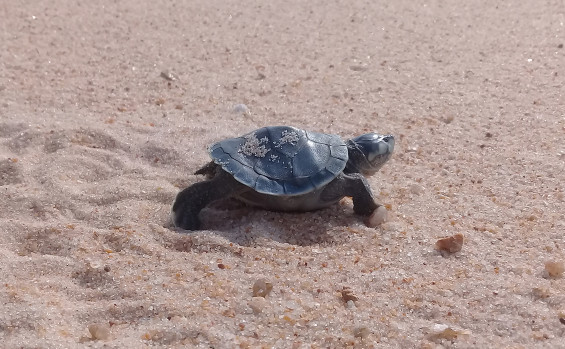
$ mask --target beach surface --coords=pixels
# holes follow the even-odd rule
[[[565,47],[565,6],[563,1],[316,1],[163,1],[131,0],[80,2],[38,0],[0,3],[0,337],[4,348],[144,348],[149,347],[258,348],[565,348]],[[397,138],[394,156],[379,172],[368,180],[377,199],[388,211],[387,221],[374,229],[366,226],[348,198],[325,210],[299,214],[258,210],[228,201],[202,211],[203,231],[187,232],[170,224],[170,208],[178,191],[204,178],[192,174],[209,161],[207,146],[224,138],[238,136],[267,125],[288,125],[349,138],[368,132],[391,133]],[[435,246],[439,239],[456,236],[450,243],[441,251]]]

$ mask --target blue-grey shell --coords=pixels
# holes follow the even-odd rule
[[[261,193],[280,196],[305,194],[326,185],[342,172],[346,165],[348,158],[347,146],[339,136],[312,132],[286,126],[273,126],[259,129],[240,137],[224,140],[214,144],[209,149],[210,155],[216,164],[220,165],[226,171],[233,175],[235,179]]]

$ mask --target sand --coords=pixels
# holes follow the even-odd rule
[[[230,1],[108,1],[80,2],[38,1],[0,3],[0,346],[8,348],[104,348],[185,347],[208,348],[565,348],[565,279],[559,269],[565,261],[565,99],[565,7],[562,1]],[[220,139],[240,135],[266,125],[290,125],[349,138],[371,130],[396,135],[395,155],[369,183],[388,212],[388,222],[370,229],[353,213],[351,199],[319,212],[300,214],[266,212],[227,202],[202,211],[204,231],[188,232],[172,228],[169,219],[170,208],[177,191],[203,178],[191,174],[209,160],[205,146]],[[465,236],[461,251],[450,253],[436,251],[436,240],[458,234]]]

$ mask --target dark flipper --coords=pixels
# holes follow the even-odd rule
[[[375,201],[368,183],[364,176],[358,173],[352,173],[350,174],[341,174],[328,184],[324,190],[321,197],[322,200],[333,201],[341,198],[345,196],[353,197],[354,211],[357,214],[366,216],[372,214],[374,210],[380,206]]]
[[[198,215],[202,209],[212,202],[249,189],[249,188],[235,180],[231,175],[220,169],[219,168],[216,175],[213,179],[196,183],[180,192],[177,196],[173,204],[172,211],[173,222],[175,226],[188,230],[196,230],[200,228],[200,221]]]

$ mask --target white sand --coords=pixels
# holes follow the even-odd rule
[[[329,348],[350,347],[565,348],[565,326],[558,318],[565,315],[565,278],[549,278],[544,272],[545,261],[565,262],[565,201],[565,7],[561,1],[279,1],[101,1],[72,3],[55,0],[0,3],[0,335],[2,347],[45,348],[100,347]],[[286,124],[350,137],[370,131],[394,133],[398,144],[393,158],[370,182],[379,200],[388,207],[389,222],[376,229],[369,228],[353,213],[350,199],[321,212],[301,214],[274,213],[240,207],[206,209],[202,215],[206,230],[189,234],[169,228],[169,210],[177,191],[201,179],[191,174],[209,160],[204,148],[211,142],[272,124]],[[445,257],[433,249],[437,239],[458,233],[466,235],[462,251]],[[252,298],[252,285],[262,277],[274,286],[267,298]],[[160,72],[178,77],[170,82]]]

